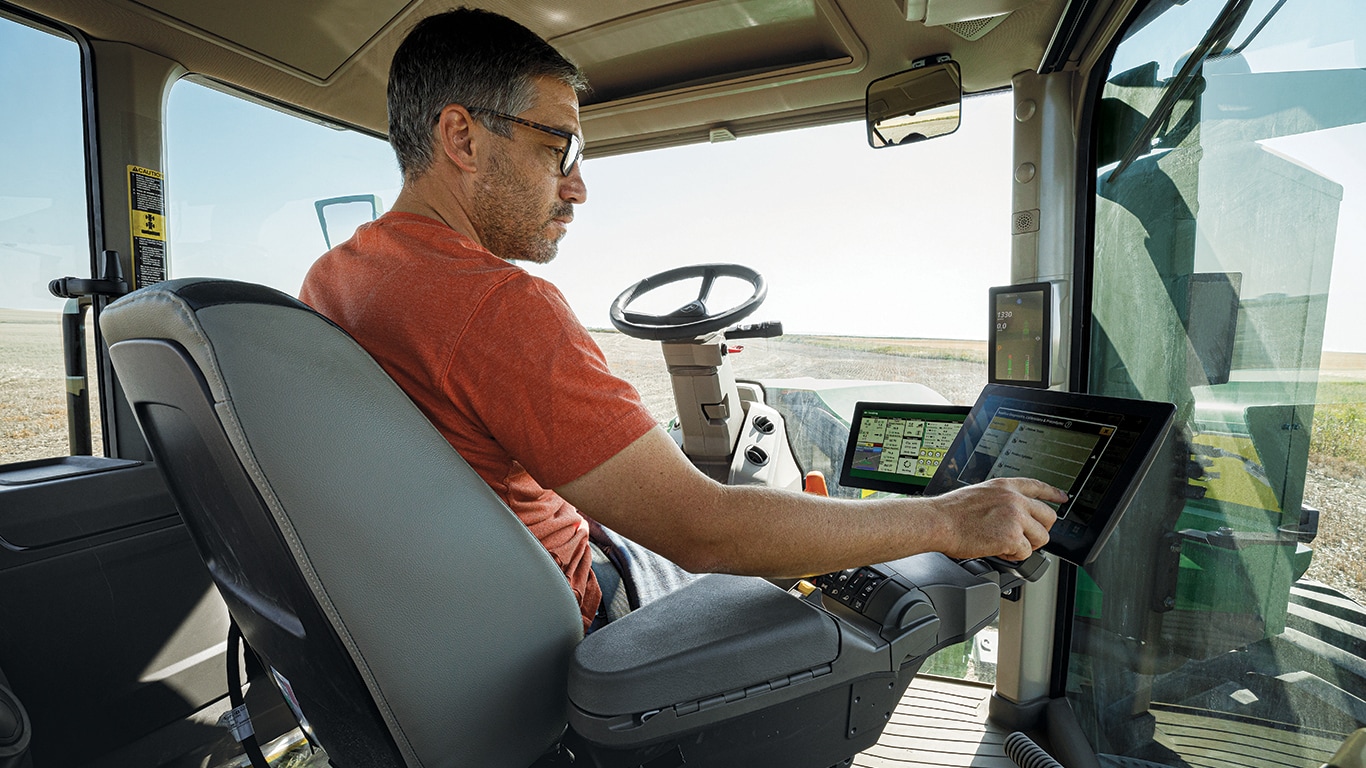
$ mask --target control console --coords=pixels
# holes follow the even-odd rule
[[[858,403],[851,429],[850,445],[840,479],[841,484],[909,495],[935,496],[994,478],[1030,477],[1067,491],[1068,501],[1055,506],[1057,518],[1043,551],[1079,565],[1090,563],[1110,536],[1167,435],[1176,409],[1172,404],[995,384],[987,386],[971,409],[959,416],[943,406],[922,404]],[[985,565],[1005,575],[1031,580],[1042,573],[1043,558],[1037,555],[1021,563],[986,557]],[[818,580],[842,589],[837,573]]]

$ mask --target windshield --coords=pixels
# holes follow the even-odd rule
[[[755,268],[769,281],[768,301],[746,321],[781,320],[788,336],[778,341],[747,341],[733,362],[738,376],[749,378],[797,377],[920,382],[954,403],[971,403],[984,383],[987,287],[1009,283],[1009,179],[1011,111],[1008,93],[966,99],[963,126],[956,134],[921,145],[873,151],[859,122],[585,161],[583,171],[589,192],[550,266],[524,265],[558,285],[583,323],[596,332],[617,373],[640,387],[657,418],[667,422],[673,410],[659,344],[622,338],[610,328],[607,309],[617,294],[644,277],[673,267],[708,262],[735,262]],[[173,86],[166,110],[171,276],[209,275],[256,281],[296,294],[306,269],[327,249],[316,203],[334,198],[363,196],[383,212],[397,193],[400,178],[386,142],[310,121],[184,79]],[[332,232],[334,244],[351,232]]]
[[[756,379],[805,377],[921,383],[953,403],[973,403],[985,380],[988,287],[1010,282],[1009,176],[998,171],[1010,166],[1010,99],[1007,93],[966,99],[960,132],[925,144],[880,151],[869,149],[861,122],[588,161],[583,170],[589,189],[589,202],[580,207],[556,262],[533,269],[559,285],[586,326],[606,331],[599,338],[616,370],[637,385],[658,418],[666,421],[674,410],[658,344],[625,338],[607,330],[609,302],[635,281],[672,267],[704,262],[735,262],[756,268],[769,282],[769,299],[747,322],[780,320],[787,335],[777,340],[744,340],[732,362],[738,377]]]

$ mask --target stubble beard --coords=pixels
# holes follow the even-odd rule
[[[493,159],[475,202],[475,209],[481,242],[494,255],[509,261],[525,261],[538,264],[548,264],[558,256],[558,244],[560,237],[549,238],[544,234],[553,219],[572,217],[573,205],[563,200],[557,201],[542,219],[541,213],[530,210],[537,195],[532,187],[508,169],[502,159]]]

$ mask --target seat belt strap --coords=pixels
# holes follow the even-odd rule
[[[218,725],[228,728],[234,739],[241,744],[253,768],[270,768],[258,742],[245,703],[241,675],[242,650],[245,646],[240,629],[234,619],[230,619],[230,624],[227,642],[227,683],[229,698],[232,708],[218,719]]]

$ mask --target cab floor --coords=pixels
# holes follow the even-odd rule
[[[1003,752],[1004,731],[986,722],[987,702],[992,690],[989,686],[941,678],[917,677],[906,691],[878,743],[854,759],[854,766],[865,768],[912,768],[919,766],[938,768],[1018,768]],[[293,749],[270,757],[272,768],[328,768],[329,764],[323,752],[312,753],[307,746],[296,742]]]
[[[981,768],[1017,768],[1004,753],[1003,744],[1007,734],[998,727],[987,723],[987,709],[992,687],[942,678],[916,677],[908,688],[878,743],[854,759],[854,766],[865,768],[909,768],[916,766],[955,768],[966,766]]]

